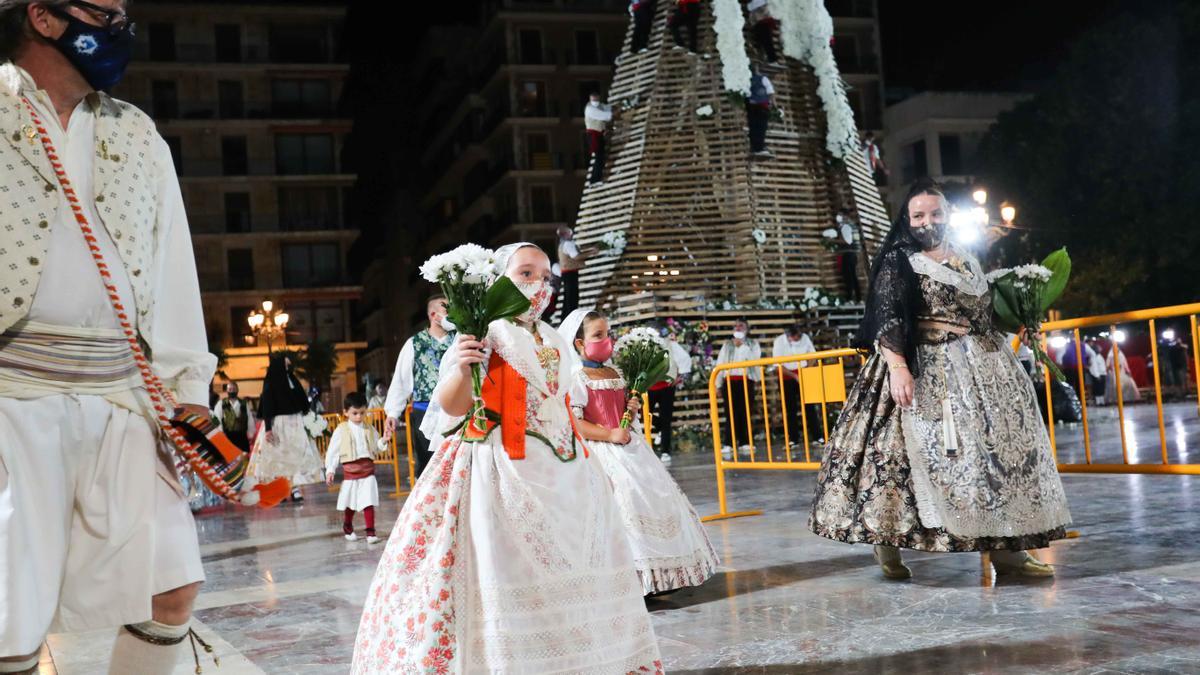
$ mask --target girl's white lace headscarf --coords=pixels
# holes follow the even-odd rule
[[[569,347],[569,354],[563,357],[570,359],[570,372],[572,376],[581,371],[583,367],[582,359],[575,347],[575,339],[586,315],[594,310],[590,308],[580,308],[572,311],[563,321],[558,328],[558,332]]]
[[[509,263],[514,254],[520,249],[528,247],[535,248],[541,251],[541,248],[535,244],[528,242],[519,242],[505,245],[496,250],[494,255],[495,263],[495,271],[498,275],[502,276],[506,274]]]

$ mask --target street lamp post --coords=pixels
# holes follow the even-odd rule
[[[289,319],[289,315],[281,309],[275,307],[273,302],[269,300],[263,300],[260,311],[255,311],[248,317],[247,321],[253,334],[258,338],[266,338],[269,355],[272,351],[272,339],[277,336],[285,342],[285,332]]]

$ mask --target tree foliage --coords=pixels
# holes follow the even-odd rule
[[[981,162],[993,194],[1005,195],[1018,206],[1018,224],[1030,229],[999,248],[1005,263],[1027,262],[1065,244],[1075,262],[1075,274],[1059,306],[1070,315],[1107,312],[1200,300],[1200,118],[1200,6],[1181,2],[1123,15],[1080,38],[1050,83],[1034,97],[1001,116],[981,145]]]

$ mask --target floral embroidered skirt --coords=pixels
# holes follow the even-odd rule
[[[902,410],[891,400],[886,361],[877,353],[866,362],[826,447],[809,524],[815,534],[847,543],[867,543],[938,552],[1039,549],[1064,536],[1071,517],[1031,383],[1012,353],[992,339],[968,336],[940,344],[922,344],[919,348],[921,371],[912,408]]]
[[[592,458],[561,462],[549,447],[529,436],[524,460],[511,460],[499,444],[499,432],[486,442],[473,444],[435,438],[438,449],[401,511],[369,591],[356,640],[352,671],[357,674],[410,673],[593,673],[597,675],[662,672],[660,656],[629,549],[605,476]]]
[[[625,446],[591,441],[587,445],[611,481],[620,517],[631,544],[635,566],[645,594],[658,593],[689,586],[699,586],[715,573],[719,559],[695,510],[662,463],[648,447],[643,436],[633,430],[631,442]]]

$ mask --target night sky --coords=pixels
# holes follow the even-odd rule
[[[1164,0],[1064,0],[1049,2],[1042,0],[983,1],[943,0],[879,0],[886,86],[896,95],[929,89],[950,90],[1030,90],[1046,80],[1075,37],[1123,10],[1140,10]],[[406,4],[400,22],[393,11],[382,12],[378,0],[348,0],[350,11],[347,23],[348,58],[359,68],[385,73],[408,60],[428,26],[440,23],[472,23],[479,17],[480,0]]]

